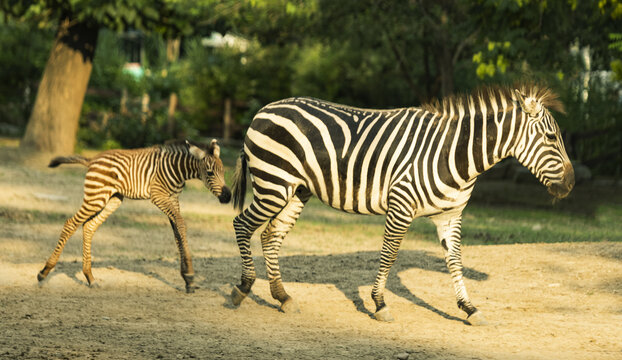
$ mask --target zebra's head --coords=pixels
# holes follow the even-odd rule
[[[218,198],[221,203],[228,203],[231,198],[231,193],[224,180],[224,167],[220,157],[220,148],[215,139],[211,141],[211,142],[206,151],[186,141],[190,154],[198,160],[200,164],[199,169],[199,175],[205,186]]]
[[[560,129],[547,107],[555,107],[563,111],[560,103],[556,100],[556,96],[546,89],[531,89],[514,90],[514,100],[518,110],[517,117],[523,117],[523,130],[518,137],[514,150],[514,155],[520,163],[529,169],[547,189],[549,193],[559,199],[566,197],[574,187],[575,182],[574,171],[565,149]],[[529,95],[524,94],[527,90]]]

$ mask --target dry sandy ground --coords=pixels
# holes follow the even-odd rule
[[[5,359],[342,359],[503,359],[622,359],[622,243],[537,244],[493,246],[467,246],[463,248],[466,283],[474,302],[484,313],[491,324],[481,327],[468,326],[455,304],[452,286],[438,245],[420,240],[415,227],[409,233],[389,280],[386,298],[397,321],[385,324],[369,318],[374,307],[369,295],[378,264],[382,227],[378,226],[368,238],[322,232],[321,226],[303,225],[305,215],[284,243],[281,266],[287,289],[302,307],[299,314],[281,314],[269,292],[257,239],[253,248],[259,275],[251,296],[238,308],[231,306],[228,296],[241,271],[231,223],[234,211],[222,205],[194,183],[182,196],[182,212],[185,216],[200,290],[193,294],[184,293],[173,238],[166,218],[148,202],[128,201],[96,232],[93,248],[95,276],[100,287],[87,288],[81,270],[81,230],[69,241],[59,264],[42,287],[37,284],[36,275],[55,244],[65,218],[74,213],[81,200],[82,168],[48,170],[38,164],[26,167],[7,161],[0,164],[0,358]]]

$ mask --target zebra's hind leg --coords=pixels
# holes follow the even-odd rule
[[[91,269],[91,244],[93,235],[100,225],[104,223],[107,218],[115,211],[116,211],[121,204],[123,199],[120,194],[116,194],[110,198],[110,199],[102,211],[100,211],[97,215],[86,221],[83,225],[83,272],[90,287],[94,287],[96,284]]]
[[[299,308],[296,302],[288,295],[283,286],[278,259],[278,255],[284,238],[294,225],[306,203],[312,194],[305,189],[299,188],[300,189],[279,214],[271,219],[261,236],[261,240],[272,297],[281,303],[281,311],[286,312],[299,312]]]
[[[453,281],[458,307],[467,313],[467,321],[472,325],[485,325],[487,322],[482,313],[473,306],[469,297],[463,280],[461,252],[461,214],[458,215],[437,217],[432,219],[436,226],[439,240],[445,251],[445,260]]]
[[[401,242],[408,229],[413,217],[412,213],[407,211],[408,207],[391,200],[385,224],[384,239],[380,257],[380,267],[374,284],[372,290],[372,297],[376,306],[376,310],[374,317],[376,320],[389,322],[394,320],[384,300],[384,291],[390,269],[396,259]]]
[[[55,267],[67,241],[75,232],[80,225],[99,212],[104,206],[105,202],[97,201],[87,202],[83,200],[81,208],[70,218],[64,224],[60,237],[54,250],[48,259],[43,269],[38,273],[37,278],[40,283],[47,278],[50,271]]]
[[[184,220],[181,216],[178,199],[176,195],[165,195],[156,193],[152,195],[151,201],[168,216],[174,235],[180,256],[180,273],[186,284],[186,293],[193,293],[197,287],[194,284],[194,272],[188,243],[186,237],[186,228]]]
[[[255,197],[252,204],[241,213],[233,219],[233,224],[237,242],[242,260],[242,267],[241,284],[233,288],[231,295],[232,302],[236,307],[244,300],[249,293],[256,278],[256,273],[252,256],[250,244],[250,239],[255,230],[269,219],[275,216],[282,208],[285,204],[285,200],[282,206],[277,206],[272,202],[263,201],[259,198]]]

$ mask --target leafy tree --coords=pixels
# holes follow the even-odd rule
[[[93,2],[85,0],[1,0],[0,7],[5,15],[18,20],[56,28],[56,37],[39,86],[35,102],[22,143],[23,146],[40,152],[59,153],[69,153],[73,151],[80,112],[91,73],[97,42],[98,31],[102,28],[109,28],[118,31],[131,28],[160,33],[170,37],[193,32],[193,19],[203,13],[209,13],[227,4],[209,0],[186,2],[171,0],[148,1],[144,0],[113,0]]]
[[[49,51],[54,34],[46,29],[34,29],[23,24],[12,21],[5,22],[0,19],[0,68],[0,123],[10,124],[8,130],[10,134],[20,132],[30,113],[30,109],[35,97],[36,88],[46,61],[46,55]]]

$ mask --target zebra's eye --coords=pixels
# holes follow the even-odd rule
[[[552,141],[552,142],[557,140],[557,137],[555,133],[545,133],[546,138],[550,141]]]
[[[207,171],[207,176],[211,176],[210,177],[214,176],[214,172],[212,171]]]

